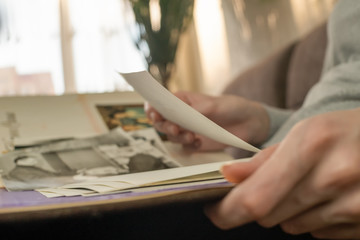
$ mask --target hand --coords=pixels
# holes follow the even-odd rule
[[[292,234],[311,233],[314,237],[330,239],[360,239],[360,109],[356,109],[323,114],[303,121],[295,126],[280,144],[266,149],[254,156],[253,163],[227,165],[223,167],[222,172],[231,181],[240,182],[222,201],[206,208],[205,212],[214,224],[224,229],[230,228],[254,221],[265,227],[270,227],[280,224],[284,231]]]
[[[269,118],[267,112],[261,104],[239,97],[230,95],[226,95],[218,97],[209,96],[190,92],[178,92],[175,95],[189,105],[219,125],[246,141],[253,144],[259,144],[266,140],[269,130]],[[165,119],[152,107],[147,104],[145,106],[147,115],[153,122],[154,126],[157,130],[166,134],[169,140],[183,144],[185,147],[203,151],[212,150],[217,150],[225,148],[225,145],[196,134],[180,127],[177,125]]]

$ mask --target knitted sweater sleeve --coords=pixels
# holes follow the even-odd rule
[[[320,81],[312,87],[307,96],[302,107],[298,110],[294,112],[265,107],[269,115],[271,123],[271,128],[268,141],[263,146],[267,146],[281,141],[294,125],[302,120],[325,112],[349,109],[360,107],[360,23],[360,1],[354,0],[342,0],[337,3],[329,20],[328,25],[328,43],[322,75]]]

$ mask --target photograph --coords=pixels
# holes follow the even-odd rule
[[[122,128],[118,127],[105,134],[88,138],[82,138],[47,144],[31,148],[26,148],[14,151],[4,155],[0,159],[0,173],[5,186],[9,190],[30,190],[49,187],[55,187],[71,183],[95,179],[101,177],[135,173],[177,167],[181,166],[162,150],[158,148],[160,143],[154,138],[154,134],[149,134],[150,128],[142,138],[140,132],[134,135],[134,137],[125,132]]]
[[[126,131],[132,131],[152,127],[152,124],[145,114],[143,105],[97,105],[96,107],[104,121],[109,129],[112,129],[120,126]]]

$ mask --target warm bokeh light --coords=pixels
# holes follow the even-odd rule
[[[161,15],[160,0],[150,0],[149,4],[150,14],[151,26],[153,31],[156,32],[160,30],[161,26]]]
[[[296,24],[296,26],[299,32],[303,33],[307,31],[307,26],[308,26],[319,21],[319,18],[325,18],[331,11],[336,0],[328,0],[324,1],[312,0],[290,0],[291,4],[293,16]]]
[[[204,91],[210,93],[217,94],[218,88],[210,89],[206,89],[217,82],[229,77],[229,49],[226,38],[225,25],[222,8],[221,7],[221,0],[197,0],[195,5],[194,14],[194,18],[198,41],[199,51],[202,67],[203,76],[207,84],[204,87]]]

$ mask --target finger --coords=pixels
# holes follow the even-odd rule
[[[325,203],[287,221],[281,224],[284,230],[285,231],[292,234],[298,234],[302,233],[315,231],[319,229],[323,229],[333,225],[346,224],[357,224],[360,220],[360,208],[358,203],[360,202],[360,184],[356,184],[353,188],[349,189],[341,195],[341,197]]]
[[[355,153],[350,149],[355,149],[349,144],[345,143],[345,144],[333,148],[327,155],[324,161],[319,162],[313,170],[308,174],[304,180],[298,183],[296,187],[292,190],[284,200],[273,209],[269,215],[259,221],[262,226],[271,227],[288,219],[292,218],[300,213],[331,200],[335,199],[346,191],[349,187],[353,187],[356,182],[360,179],[360,171],[358,167],[357,158],[353,161],[355,155],[360,153]],[[309,231],[309,227],[315,227],[317,228],[324,227],[328,220],[320,219],[311,217],[311,219],[316,219],[316,222],[308,221],[306,220],[302,227],[303,231]]]
[[[179,134],[175,136],[171,135],[168,136],[168,140],[172,141],[173,142],[179,143],[183,145],[184,150],[193,152],[196,151],[198,152],[203,151],[218,151],[223,150],[226,145],[218,143],[214,141],[212,141],[207,138],[193,133],[185,130],[180,130]]]
[[[266,216],[258,221],[259,224],[265,227],[272,227],[286,220],[291,218],[304,211],[310,208],[323,200],[321,198],[314,200],[314,196],[310,194],[312,193],[317,196],[319,195],[317,192],[313,191],[312,182],[310,179],[313,179],[314,174],[310,174],[310,176],[304,180],[299,183],[272,211]]]
[[[154,122],[153,125],[157,130],[167,135],[172,136],[176,136],[180,134],[180,127],[178,125],[171,123],[173,122],[165,121],[156,121],[158,122]]]
[[[284,222],[280,224],[283,230],[288,233],[293,234],[300,234],[309,232],[329,226],[334,224],[336,223],[331,223],[329,219],[325,219],[324,216],[324,208],[328,207],[327,206],[325,202],[324,205],[319,206],[309,210],[309,211],[304,213],[299,216],[297,216],[293,219]]]
[[[317,238],[322,239],[360,239],[360,224],[340,224],[333,226],[329,227],[319,230],[311,232],[312,235]]]
[[[184,144],[183,147],[187,150],[200,152],[201,151],[205,152],[214,151],[223,151],[227,145],[220,143],[208,138],[201,135],[198,135],[191,132],[195,136],[195,140],[190,144]]]
[[[257,154],[248,162],[243,162],[231,164],[226,164],[222,166],[221,171],[221,172],[224,176],[229,182],[238,183],[239,183],[245,179],[249,176],[266,160],[267,160],[276,149],[277,145],[274,145],[274,146],[267,148],[263,150]]]
[[[153,108],[151,107],[150,106],[146,112],[147,117],[154,123],[160,121],[164,121],[165,119]]]
[[[252,221],[261,219],[268,215],[285,197],[310,170],[317,162],[312,159],[301,159],[305,155],[295,154],[299,146],[304,140],[300,138],[302,129],[301,127],[291,133],[275,150],[268,160],[267,160],[250,176],[233,189],[224,199],[215,205],[206,208],[206,214],[218,227],[226,229],[241,225]]]
[[[186,145],[194,143],[195,139],[196,139],[195,134],[191,133],[193,132],[184,131],[182,132],[180,131],[176,134],[168,135],[168,140],[172,141],[173,142],[184,144]]]

